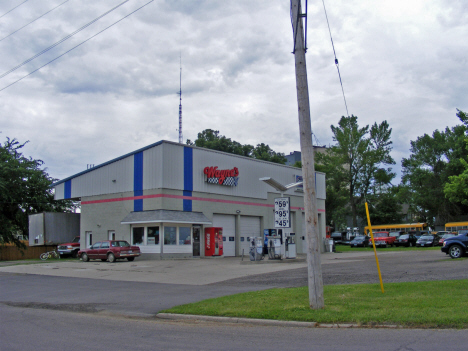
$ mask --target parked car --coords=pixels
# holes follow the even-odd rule
[[[391,237],[395,237],[395,243],[398,239],[398,237],[404,232],[390,232],[389,235]]]
[[[399,246],[406,246],[404,247],[416,246],[417,238],[414,234],[408,234],[406,233],[399,236],[398,239],[395,240],[394,245],[398,247]]]
[[[367,247],[369,243],[370,237],[362,235],[359,235],[354,238],[354,239],[350,241],[350,247]]]
[[[420,231],[413,230],[408,232],[409,234],[413,234],[418,240],[424,233]]]
[[[432,234],[424,234],[417,240],[416,245],[417,247],[421,247],[434,246],[438,245],[440,237],[436,235]]]
[[[85,262],[89,261],[91,259],[101,259],[101,261],[105,261],[114,262],[118,259],[126,259],[129,261],[133,261],[136,257],[140,256],[140,248],[137,246],[131,246],[127,241],[121,240],[109,240],[105,241],[101,241],[94,244],[88,249],[80,250],[77,255]]]
[[[456,236],[458,234],[452,233],[447,233],[443,235],[442,235],[440,239],[439,240],[438,246],[442,246],[444,241],[449,238]]]
[[[78,258],[78,253],[80,249],[80,236],[76,236],[72,241],[68,243],[64,243],[60,244],[57,246],[57,250],[60,256],[60,257],[71,256],[74,258]]]
[[[449,238],[445,239],[441,251],[450,255],[451,258],[459,258],[465,255],[467,251],[468,241],[468,233],[464,233],[466,234],[462,234]]]
[[[376,247],[382,247],[393,246],[393,245],[395,241],[395,237],[393,236],[389,236],[389,232],[383,231],[379,232],[377,232],[373,233],[374,241]],[[369,240],[369,246],[372,246],[372,240]]]
[[[343,240],[343,233],[341,232],[333,232],[330,237],[332,239],[333,239],[335,244],[341,244]]]

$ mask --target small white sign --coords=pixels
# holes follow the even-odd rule
[[[290,220],[290,198],[288,197],[285,197],[281,198],[275,198],[275,228],[289,228],[291,227]]]

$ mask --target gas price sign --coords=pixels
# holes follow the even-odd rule
[[[278,228],[289,228],[291,227],[290,222],[290,200],[289,196],[284,198],[275,198],[275,227]]]

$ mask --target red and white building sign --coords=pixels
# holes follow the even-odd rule
[[[204,173],[206,176],[206,182],[212,184],[216,184],[228,186],[237,186],[239,178],[239,171],[237,167],[235,167],[232,169],[219,170],[217,166],[215,167],[204,167]]]

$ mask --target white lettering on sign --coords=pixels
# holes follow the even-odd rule
[[[207,182],[211,184],[216,184],[230,186],[237,186],[239,178],[239,171],[237,167],[232,168],[234,169],[219,170],[218,167],[204,167],[204,173],[207,177]]]

